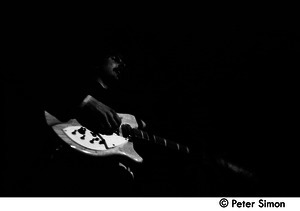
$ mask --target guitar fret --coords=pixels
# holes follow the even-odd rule
[[[154,141],[154,143],[162,145],[166,147],[171,148],[175,150],[184,152],[189,154],[190,152],[189,148],[178,143],[172,142],[173,141],[168,141],[167,139],[156,136],[153,134],[150,135],[146,132],[141,130],[135,129],[133,129],[133,134],[138,138],[150,141]]]
[[[144,132],[145,136],[147,136],[146,139],[149,140],[150,140],[149,136],[147,132]]]
[[[156,137],[157,136],[153,135],[154,139],[154,143],[156,143],[157,142]]]
[[[142,139],[144,139],[144,136],[143,131],[140,131],[141,135],[142,135]]]

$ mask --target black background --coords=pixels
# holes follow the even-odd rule
[[[132,67],[127,95],[124,95],[126,104],[130,98],[130,108],[148,123],[148,130],[160,135],[189,145],[198,152],[204,151],[210,155],[220,156],[257,174],[261,183],[258,187],[264,187],[267,194],[292,194],[297,184],[295,168],[297,161],[295,149],[295,139],[293,135],[293,120],[296,98],[297,71],[299,67],[297,60],[299,48],[298,41],[298,32],[295,22],[291,19],[275,19],[245,20],[237,18],[233,20],[223,17],[209,20],[186,19],[173,21],[146,22],[142,24],[129,24],[127,29],[119,29],[131,34],[131,40],[134,47],[130,49],[128,53]]]
[[[296,185],[296,155],[295,151],[296,138],[291,135],[296,130],[294,122],[294,110],[297,97],[296,90],[299,65],[297,59],[299,50],[297,25],[293,19],[270,18],[256,21],[237,17],[230,19],[225,16],[217,17],[211,14],[211,16],[198,16],[181,18],[181,16],[156,20],[140,20],[126,21],[121,19],[95,22],[57,21],[47,20],[28,25],[21,23],[13,35],[11,52],[24,55],[20,60],[15,56],[13,61],[35,61],[27,54],[37,56],[37,60],[44,55],[52,54],[64,49],[69,58],[73,48],[79,57],[85,51],[92,53],[101,49],[116,48],[122,52],[129,67],[121,90],[117,91],[110,105],[119,112],[133,113],[145,121],[149,132],[189,145],[195,152],[205,152],[210,155],[223,157],[258,174],[259,178],[266,187],[264,191],[282,195],[290,195],[294,193],[290,189]],[[26,74],[26,70],[13,70],[13,73]],[[278,183],[279,188],[273,184]]]

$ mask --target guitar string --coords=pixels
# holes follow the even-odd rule
[[[167,143],[168,141],[169,143],[170,144],[175,144],[177,148],[178,151],[186,151],[184,152],[188,153],[190,152],[189,147],[182,145],[181,144],[170,141],[169,140],[167,141],[165,138],[161,138],[154,135],[152,135],[153,137],[154,143],[158,143],[160,144],[164,143],[162,144],[167,147],[168,146]],[[135,136],[138,138],[146,139],[145,138],[145,136],[148,136],[147,140],[150,140],[150,137],[148,133],[144,131],[136,129],[131,129],[135,132]],[[136,132],[139,132],[141,135],[141,137],[138,136]],[[157,142],[157,138],[159,142],[160,140],[160,142],[161,143]]]

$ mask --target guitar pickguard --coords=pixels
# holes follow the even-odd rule
[[[141,163],[143,160],[136,152],[134,149],[133,144],[129,139],[122,136],[121,129],[119,135],[115,133],[111,135],[94,134],[89,130],[81,125],[76,119],[72,119],[67,122],[62,122],[49,113],[45,111],[45,115],[46,119],[48,125],[52,127],[56,134],[65,142],[71,147],[81,152],[94,156],[107,156],[120,155],[125,156],[139,163]],[[123,124],[129,124],[135,127],[135,124],[130,124],[136,120],[132,118],[132,115],[126,114],[120,114],[121,119]],[[81,129],[84,128],[84,131]]]
[[[128,139],[118,135],[114,133],[114,134],[110,135],[94,134],[89,130],[80,126],[68,126],[63,129],[64,132],[71,140],[84,147],[93,150],[105,150],[110,149],[128,142]],[[84,128],[84,132],[80,133],[80,130],[83,130]]]

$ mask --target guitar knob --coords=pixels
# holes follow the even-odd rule
[[[99,141],[99,138],[94,138],[89,141],[89,142],[93,144],[94,144],[95,141]]]
[[[74,135],[76,134],[77,130],[75,130],[71,133]]]
[[[86,130],[86,128],[82,127],[79,129],[78,128],[78,132],[83,135],[85,134]]]
[[[85,137],[85,135],[84,135],[81,137],[79,138],[83,140]]]

